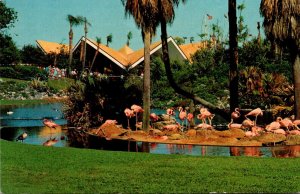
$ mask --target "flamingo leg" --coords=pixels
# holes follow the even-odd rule
[[[130,125],[129,118],[127,119],[128,121],[128,129],[130,129]]]

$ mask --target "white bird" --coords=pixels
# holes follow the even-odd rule
[[[15,112],[10,111],[7,112],[8,115],[11,115]]]

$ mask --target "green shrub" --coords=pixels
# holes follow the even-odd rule
[[[14,68],[10,67],[0,67],[0,76],[2,77],[11,78],[15,78],[16,74],[16,70],[15,72]]]

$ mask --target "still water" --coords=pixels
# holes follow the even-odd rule
[[[23,143],[38,145],[43,145],[47,140],[52,139],[59,140],[52,146],[59,147],[70,147],[66,134],[67,132],[65,126],[67,122],[63,117],[63,114],[61,110],[62,104],[60,103],[53,103],[51,104],[45,104],[25,106],[7,106],[1,107],[0,117],[1,125],[1,138],[10,141],[15,141],[18,136],[24,132],[28,133],[28,136]],[[176,154],[183,155],[206,156],[245,156],[268,157],[300,157],[300,145],[294,146],[263,147],[243,147],[209,146],[165,144],[149,143],[147,149],[149,153],[160,154]],[[45,117],[53,120],[58,124],[62,126],[54,130],[44,126],[42,121]],[[166,112],[163,110],[152,110],[158,114],[162,114]],[[137,144],[141,147],[141,141]],[[9,112],[14,112],[11,114],[6,114]]]

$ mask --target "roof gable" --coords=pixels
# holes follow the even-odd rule
[[[53,54],[68,53],[69,51],[69,46],[65,44],[61,44],[54,42],[50,42],[42,40],[36,40],[37,44],[45,54]]]

